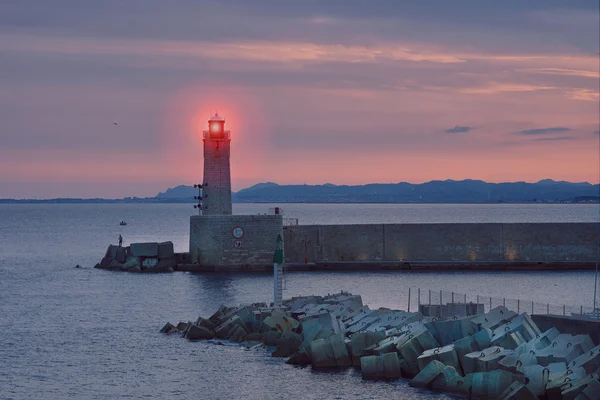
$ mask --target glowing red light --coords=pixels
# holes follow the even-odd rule
[[[210,127],[211,132],[216,133],[220,132],[221,128],[220,124],[218,123],[212,123]]]

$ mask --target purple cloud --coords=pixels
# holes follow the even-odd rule
[[[474,128],[473,127],[467,126],[455,126],[455,127],[448,129],[444,132],[449,133],[465,133],[470,131]]]
[[[517,132],[518,134],[523,135],[545,135],[550,134],[561,133],[571,131],[571,128],[565,127],[550,127],[548,128],[544,128],[534,129],[524,130]]]

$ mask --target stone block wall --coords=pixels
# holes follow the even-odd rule
[[[190,217],[190,252],[191,262],[206,266],[258,265],[272,266],[277,236],[283,233],[282,215],[203,215]]]
[[[284,231],[285,254],[287,262],[344,261],[388,261],[481,262],[515,261],[526,262],[556,262],[579,261],[592,262],[596,260],[598,243],[598,223],[525,223],[521,224],[465,223],[455,224],[387,224],[365,225],[309,225],[285,226]]]
[[[203,201],[202,215],[232,215],[232,210],[231,176],[230,167],[230,139],[205,139],[204,144],[204,158]]]

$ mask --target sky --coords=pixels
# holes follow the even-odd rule
[[[222,0],[218,1],[110,0],[97,1],[65,0],[0,0],[0,198],[108,197],[152,196],[172,186],[201,182],[203,165],[201,132],[214,111],[225,117],[232,136],[232,184],[235,191],[266,180],[283,184],[350,184],[412,182],[452,179],[479,179],[491,182],[554,180],[600,182],[600,38],[599,2],[595,0],[417,1],[377,0]]]

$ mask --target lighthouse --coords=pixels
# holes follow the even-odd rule
[[[232,215],[232,209],[231,176],[230,169],[230,131],[225,130],[225,119],[216,113],[208,121],[208,130],[203,132],[204,158],[204,171],[202,203],[202,215]]]
[[[194,185],[202,190],[196,198],[201,201],[193,207],[200,207],[201,215],[190,215],[190,236],[188,262],[196,265],[200,270],[229,271],[237,269],[272,270],[274,262],[272,244],[274,239],[283,237],[283,217],[277,210],[272,214],[247,215],[249,214],[236,215],[232,214],[232,199],[230,165],[230,132],[225,129],[225,119],[216,112],[208,121],[208,130],[203,131],[204,175],[202,183]],[[284,273],[281,260],[278,269],[278,279]],[[278,242],[278,248],[283,249],[283,243]]]

